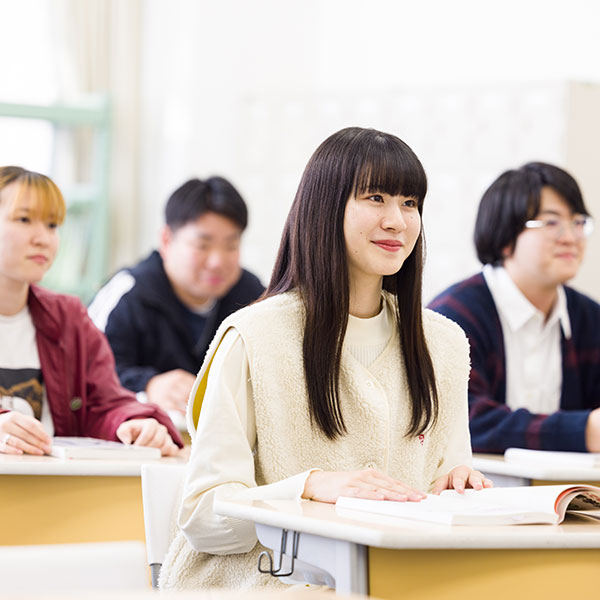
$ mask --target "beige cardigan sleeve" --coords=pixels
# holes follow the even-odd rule
[[[309,471],[273,484],[257,487],[255,477],[253,453],[256,442],[254,405],[248,360],[243,340],[235,329],[230,329],[225,335],[214,357],[209,373],[206,390],[185,479],[182,502],[177,522],[192,547],[197,551],[218,554],[240,553],[252,550],[257,540],[252,522],[216,515],[213,510],[213,499],[233,496],[251,499],[300,499]]]
[[[437,390],[440,395],[440,401],[445,404],[444,411],[447,415],[448,420],[445,424],[445,429],[447,433],[446,444],[443,450],[443,458],[434,476],[434,480],[445,475],[454,468],[461,465],[472,467],[472,454],[469,427],[468,404],[468,384],[470,369],[469,344],[465,334],[456,324],[439,315],[433,315],[427,310],[428,317],[434,317],[437,323],[436,338],[434,343],[427,342],[432,346],[441,345],[442,351],[437,353],[436,357],[439,362],[436,368],[446,373],[443,386]]]

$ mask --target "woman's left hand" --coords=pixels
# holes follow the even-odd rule
[[[431,493],[436,495],[441,493],[444,489],[453,489],[460,493],[464,493],[465,489],[470,487],[476,490],[493,487],[493,482],[485,477],[482,473],[467,466],[461,465],[453,469],[446,475],[438,478],[434,483]]]
[[[179,449],[170,436],[166,427],[153,418],[139,418],[125,421],[117,428],[116,435],[124,444],[131,444],[139,446],[145,446],[156,447],[160,449],[162,456],[175,456],[179,451]]]

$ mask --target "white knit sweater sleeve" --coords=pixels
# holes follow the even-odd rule
[[[257,540],[253,523],[218,515],[213,512],[213,499],[235,496],[251,499],[300,499],[309,471],[273,484],[257,487],[255,479],[253,451],[256,443],[256,432],[253,397],[247,355],[243,341],[237,331],[230,329],[224,336],[211,365],[196,434],[193,439],[191,455],[186,474],[182,502],[177,523],[195,551],[217,554],[243,553],[252,549]]]

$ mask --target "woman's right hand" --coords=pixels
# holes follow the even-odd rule
[[[12,411],[0,414],[0,453],[17,455],[26,454],[33,454],[38,455],[49,454],[51,450],[51,439],[42,427],[41,422],[31,416],[15,411]]]
[[[374,469],[365,469],[358,471],[337,471],[333,472],[319,471],[313,471],[306,480],[302,498],[331,503],[335,503],[339,496],[346,496],[366,499],[404,501],[419,501],[425,498],[426,494],[414,489],[400,481]]]

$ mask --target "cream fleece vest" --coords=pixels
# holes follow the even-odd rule
[[[348,434],[333,442],[311,425],[303,367],[302,346],[304,320],[301,299],[292,292],[270,298],[236,312],[223,322],[211,345],[191,396],[194,400],[188,412],[188,424],[193,437],[195,429],[193,404],[201,402],[211,359],[226,331],[234,327],[243,339],[249,362],[255,408],[257,439],[255,455],[255,474],[258,485],[270,484],[315,467],[325,470],[355,470],[370,467],[378,469],[419,489],[428,490],[438,473],[453,423],[466,413],[469,352],[467,338],[457,325],[438,314],[425,309],[423,316],[425,334],[435,371],[439,397],[439,417],[436,425],[418,437],[406,437],[410,416],[410,399],[396,328],[384,351],[367,370],[345,348],[342,355],[339,391],[343,416]],[[163,565],[162,587],[184,589],[212,586],[245,587],[275,583],[257,573],[256,562],[260,547],[244,555],[217,556],[193,552],[179,532]],[[393,298],[385,294],[388,309],[393,310]]]

